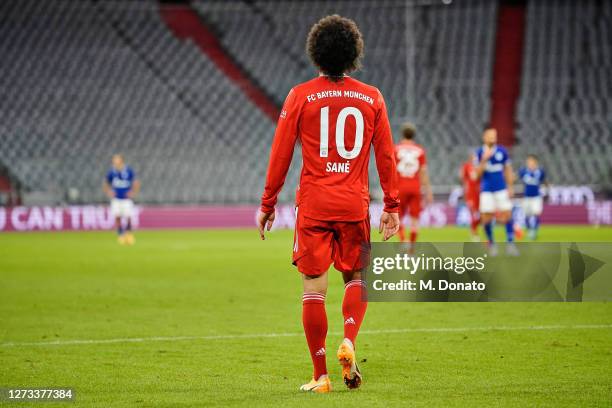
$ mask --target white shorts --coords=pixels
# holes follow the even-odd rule
[[[541,215],[543,208],[543,200],[541,196],[535,197],[525,197],[523,200],[523,210],[526,216],[531,216],[535,215],[537,216]]]
[[[130,199],[121,199],[115,198],[111,200],[110,208],[111,214],[115,218],[119,217],[126,218],[131,218],[134,213],[134,202]]]
[[[513,206],[512,202],[506,189],[493,192],[480,192],[480,200],[479,209],[480,213],[494,213],[497,211],[511,211]]]

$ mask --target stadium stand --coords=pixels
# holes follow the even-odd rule
[[[259,158],[267,156],[266,145],[270,144],[274,125],[191,43],[178,41],[161,22],[156,2],[109,2],[91,3],[64,1],[44,3],[27,0],[12,8],[3,5],[4,21],[0,29],[6,45],[1,63],[4,75],[0,79],[8,97],[2,100],[1,160],[8,164],[28,191],[48,191],[47,201],[61,201],[68,188],[79,189],[82,202],[103,201],[100,188],[111,152],[122,151],[143,179],[142,202],[242,202],[255,200],[264,181]]]
[[[190,38],[178,38],[166,24],[156,1],[25,1],[0,3],[1,68],[0,85],[5,97],[0,100],[0,161],[24,189],[26,201],[64,202],[68,194],[76,202],[102,202],[101,183],[112,152],[122,151],[143,180],[142,203],[237,203],[256,202],[262,190],[274,123],[246,93],[242,85],[226,75]],[[191,3],[235,63],[279,106],[292,85],[316,75],[303,51],[308,29],[319,17],[336,12],[357,20],[367,41],[364,68],[355,76],[378,86],[386,97],[394,130],[406,119],[417,124],[419,141],[428,149],[431,177],[440,192],[456,182],[457,167],[467,158],[468,148],[479,143],[479,136],[490,115],[491,80],[494,62],[497,3],[489,0],[466,0],[449,5],[395,0],[372,1],[212,1],[195,0]],[[611,4],[592,0],[577,5],[569,1],[532,1],[528,5],[515,156],[520,158],[528,152],[540,153],[554,183],[589,183],[609,177],[612,158],[611,82],[606,78],[611,68]],[[300,167],[298,146],[281,200],[292,201]],[[376,191],[377,177],[371,179]]]
[[[560,184],[610,184],[612,160],[612,82],[609,78],[612,71],[612,3],[604,1],[586,1],[582,2],[544,0],[528,3],[526,41],[522,79],[522,86],[518,109],[518,144],[515,148],[515,155],[523,156],[530,152],[539,154],[554,182]]]

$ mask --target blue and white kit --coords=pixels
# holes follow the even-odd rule
[[[106,180],[111,187],[114,193],[114,196],[111,200],[111,213],[114,218],[120,217],[124,217],[128,218],[133,216],[134,210],[134,203],[129,197],[129,193],[132,189],[135,178],[135,173],[130,167],[126,166],[121,170],[112,169],[107,173]]]
[[[522,167],[519,171],[519,177],[524,186],[523,210],[526,216],[530,216],[534,215],[538,216],[542,213],[543,207],[543,202],[541,186],[546,180],[546,176],[545,172],[541,167],[531,170],[526,167]]]
[[[482,213],[494,213],[497,211],[508,211],[512,210],[512,202],[510,199],[504,175],[505,166],[511,163],[509,156],[505,148],[501,146],[496,145],[492,147],[493,153],[487,162],[481,177],[481,187],[479,211]],[[484,153],[484,146],[480,146],[475,153],[475,166],[479,165]]]

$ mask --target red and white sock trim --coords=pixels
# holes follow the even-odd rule
[[[308,293],[303,293],[302,299],[303,303],[324,303],[325,301],[325,295],[315,292],[306,292]]]
[[[365,287],[365,284],[363,280],[351,280],[345,284],[345,290],[351,287],[356,286],[361,286]]]

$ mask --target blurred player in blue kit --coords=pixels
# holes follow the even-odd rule
[[[481,222],[485,231],[489,246],[489,252],[493,257],[499,253],[494,240],[493,223],[496,215],[499,222],[505,225],[507,240],[506,251],[507,255],[519,255],[514,242],[514,223],[512,218],[513,174],[511,162],[507,150],[502,146],[497,145],[497,130],[489,127],[483,132],[483,145],[475,151],[475,163],[477,174],[481,181],[481,187],[479,208],[481,217]]]
[[[546,174],[543,168],[539,166],[537,155],[532,154],[527,157],[525,166],[521,167],[519,171],[519,178],[524,185],[523,212],[524,210],[529,239],[536,240],[540,223],[540,219],[543,209],[542,184],[548,187],[548,183],[546,179]]]
[[[132,245],[135,241],[132,231],[132,218],[134,214],[134,204],[132,199],[137,195],[140,190],[140,182],[131,168],[125,164],[123,157],[119,153],[112,156],[112,166],[107,174],[103,185],[103,189],[105,193],[111,200],[110,206],[111,214],[115,220],[119,244],[125,244]]]

